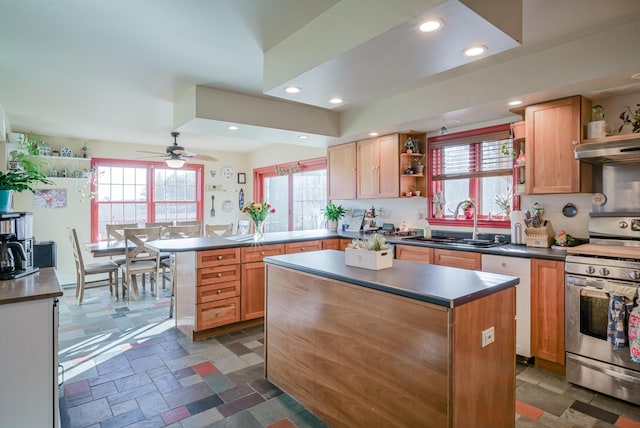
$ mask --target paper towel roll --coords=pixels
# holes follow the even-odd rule
[[[525,217],[524,211],[511,211],[511,243],[518,245],[525,245],[525,225],[524,221]]]

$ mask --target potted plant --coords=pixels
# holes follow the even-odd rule
[[[473,219],[473,212],[474,208],[472,203],[474,199],[468,198],[462,205],[461,203],[461,207],[463,211],[465,219]]]
[[[412,137],[408,137],[405,141],[404,145],[406,149],[406,153],[409,154],[413,153],[417,153],[417,146]]]
[[[636,133],[640,132],[640,104],[636,104],[636,110],[632,111],[630,106],[627,106],[624,112],[621,113],[619,117],[622,121],[622,125],[619,127],[618,132],[620,134],[625,134]]]
[[[392,267],[393,261],[393,253],[387,243],[384,235],[376,233],[364,240],[355,239],[349,244],[345,250],[345,265],[354,266],[362,268],[377,270]]]
[[[46,175],[43,171],[47,164],[43,159],[37,157],[38,150],[37,143],[30,140],[28,140],[22,144],[22,150],[14,150],[10,152],[12,159],[10,163],[12,168],[6,171],[0,171],[0,212],[7,212],[11,211],[13,193],[27,190],[33,192],[35,191],[35,185],[39,183],[44,184],[53,184],[48,180]]]
[[[343,217],[346,213],[345,208],[341,205],[336,205],[330,200],[324,209],[323,214],[329,223],[330,230],[337,230],[338,223],[339,219]]]
[[[511,211],[511,203],[512,197],[511,193],[508,189],[505,194],[497,194],[494,201],[496,205],[501,211],[505,216],[509,216]]]

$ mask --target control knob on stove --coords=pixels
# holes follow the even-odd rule
[[[607,268],[600,268],[599,270],[599,274],[603,276],[605,276],[609,275],[610,272],[609,271]]]
[[[588,274],[594,274],[595,272],[595,268],[592,266],[588,266],[585,268],[585,272]]]
[[[640,279],[640,273],[637,271],[631,271],[630,273],[629,271],[629,276],[631,279],[636,280]]]
[[[618,227],[622,229],[626,229],[628,227],[628,223],[625,221],[621,221],[618,223]]]

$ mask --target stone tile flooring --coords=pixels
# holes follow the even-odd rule
[[[263,329],[259,327],[194,343],[174,328],[174,320],[168,320],[168,295],[158,300],[148,293],[130,304],[113,299],[106,288],[87,290],[82,307],[75,306],[74,289],[66,289],[60,308],[60,363],[66,368],[60,399],[62,427],[114,428],[119,427],[191,427],[259,428],[322,427],[326,426],[292,398],[264,379],[264,352]],[[602,427],[640,428],[640,408],[566,383],[563,378],[523,365],[517,365],[516,427]]]

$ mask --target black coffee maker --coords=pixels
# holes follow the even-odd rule
[[[23,247],[20,243],[16,241],[16,235],[12,233],[4,233],[0,235],[0,279],[7,279],[16,278],[25,274],[32,273],[26,271],[26,264],[27,258]]]

